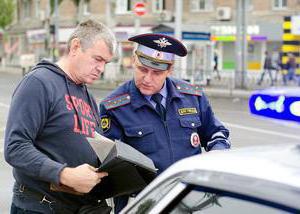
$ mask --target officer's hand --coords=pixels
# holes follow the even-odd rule
[[[74,168],[67,167],[62,170],[60,174],[60,183],[64,185],[68,186],[72,188],[76,191],[82,193],[86,193],[90,192],[93,187],[100,182],[101,182],[101,178],[102,178],[108,175],[108,173],[104,172],[96,172],[97,169],[87,164],[84,164]]]

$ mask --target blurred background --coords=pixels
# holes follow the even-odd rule
[[[263,68],[266,50],[272,58],[273,78],[278,85],[285,71],[284,65],[288,60],[288,53],[292,53],[296,58],[296,62],[300,63],[299,53],[300,49],[300,0],[294,0],[146,0],[0,0],[1,15],[0,26],[0,55],[2,69],[13,68],[25,68],[31,66],[41,59],[45,58],[54,60],[65,52],[68,37],[78,22],[91,17],[98,19],[113,29],[118,40],[119,46],[118,55],[113,63],[108,66],[107,71],[103,78],[107,80],[122,81],[131,77],[131,54],[134,47],[133,43],[127,41],[128,37],[141,33],[154,32],[167,34],[182,39],[188,50],[188,56],[176,63],[174,75],[196,84],[226,86],[233,88],[246,88],[253,87],[257,81]],[[264,82],[269,85],[271,79],[267,76]],[[299,75],[300,71],[298,68],[295,74]]]
[[[162,33],[173,36],[183,41],[188,51],[188,55],[181,59],[176,59],[174,76],[202,86],[209,98],[217,117],[230,129],[233,148],[261,144],[276,144],[288,142],[300,142],[300,118],[300,72],[299,68],[300,58],[300,0],[137,0],[0,0],[0,155],[0,213],[9,213],[9,208],[11,201],[13,179],[10,166],[5,162],[3,155],[3,145],[6,120],[13,91],[23,76],[40,60],[44,58],[54,61],[65,53],[67,40],[69,36],[79,22],[88,18],[98,19],[110,27],[114,32],[118,41],[118,53],[113,62],[108,64],[104,74],[100,80],[89,86],[98,103],[116,86],[132,77],[132,53],[135,44],[127,41],[128,37],[142,33]],[[288,88],[290,95],[279,90],[256,94],[251,104],[248,99],[253,95],[253,90],[260,89],[268,89],[270,86]],[[288,103],[294,108],[289,113],[289,122],[284,121],[283,117],[284,109],[288,111],[288,106],[284,106],[290,96],[294,99]],[[273,120],[268,117],[258,117],[268,114],[282,120]],[[250,114],[249,105],[257,114]]]

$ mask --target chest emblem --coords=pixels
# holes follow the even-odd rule
[[[191,134],[191,139],[190,137],[191,145],[194,147],[199,147],[200,145],[200,138],[198,134],[198,133],[195,132]]]
[[[178,109],[179,116],[180,115],[184,115],[197,114],[198,113],[196,108],[180,108],[182,109]]]

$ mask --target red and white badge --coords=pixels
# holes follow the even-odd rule
[[[200,143],[200,138],[198,134],[198,133],[195,132],[191,134],[191,139],[190,137],[191,145],[194,147],[199,147]]]
[[[164,53],[160,51],[154,51],[152,55],[153,58],[159,59],[163,59],[164,57]]]

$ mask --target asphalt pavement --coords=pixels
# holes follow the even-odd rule
[[[264,81],[261,86],[256,85],[257,80],[258,76],[254,75],[249,76],[246,85],[246,89],[237,89],[233,87],[233,77],[232,73],[225,72],[221,73],[222,77],[220,80],[216,77],[212,77],[208,86],[203,86],[203,90],[208,96],[215,97],[239,98],[243,98],[247,99],[251,94],[253,90],[264,88],[269,86],[269,80]],[[93,88],[107,90],[111,90],[115,88],[123,82],[118,81],[104,80],[98,80],[93,84],[88,87]],[[23,70],[19,67],[0,67],[0,72],[19,74],[22,75]],[[276,84],[280,85],[280,81]]]
[[[241,90],[228,88],[225,77],[223,82],[212,81],[211,86],[205,86],[204,89],[209,98],[216,116],[228,127],[231,133],[231,137],[232,147],[241,147],[253,145],[267,144],[271,143],[277,145],[281,143],[294,142],[299,142],[300,138],[299,134],[300,130],[299,124],[281,123],[258,117],[254,117],[249,113],[248,106],[248,98],[254,88],[250,90]],[[0,69],[0,171],[1,175],[0,186],[0,213],[9,213],[9,208],[11,201],[12,192],[11,191],[13,182],[12,171],[11,167],[5,162],[3,155],[3,142],[6,120],[9,108],[11,96],[14,89],[22,77],[21,69],[14,69],[6,70]],[[89,87],[91,91],[98,102],[104,98],[112,89],[116,87],[119,83],[100,80]]]

